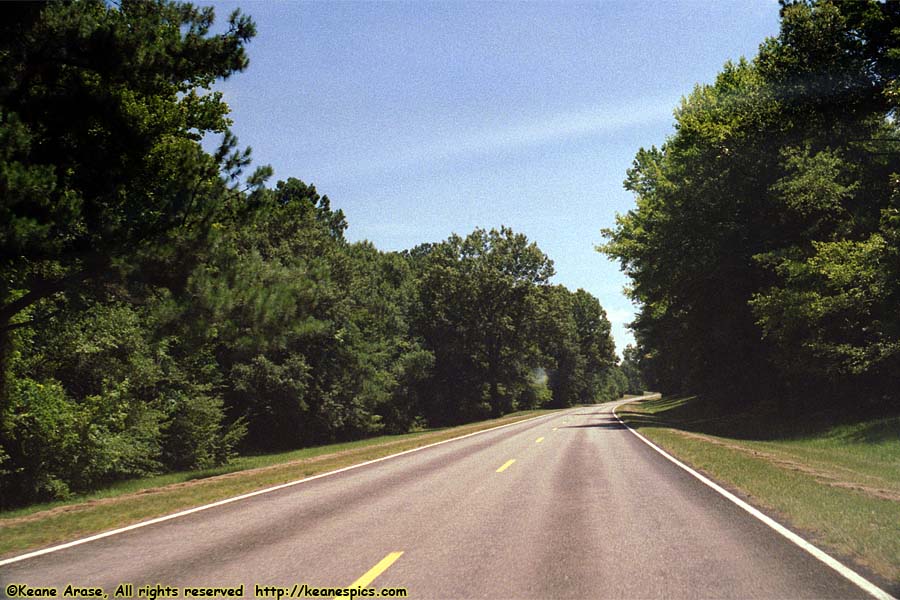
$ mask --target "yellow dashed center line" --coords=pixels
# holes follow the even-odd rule
[[[544,439],[544,437],[540,437],[536,439],[536,443],[541,443]]]
[[[373,581],[382,573],[390,567],[404,552],[402,551],[396,551],[390,553],[361,577],[352,583],[348,588],[364,587],[368,586]]]
[[[510,459],[495,471],[499,473],[504,471],[512,465],[515,461],[515,459]]]

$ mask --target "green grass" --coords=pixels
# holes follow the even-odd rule
[[[6,557],[160,516],[260,489],[375,459],[406,450],[551,412],[547,409],[519,412],[497,419],[450,428],[376,438],[275,454],[241,457],[226,466],[213,469],[175,473],[122,482],[99,491],[67,501],[42,504],[0,513],[0,557]]]
[[[677,457],[743,496],[825,549],[884,580],[888,588],[900,582],[900,417],[881,418],[830,427],[819,425],[796,433],[782,423],[766,426],[772,417],[763,413],[721,414],[713,407],[695,398],[663,398],[624,405],[617,412],[624,421]]]
[[[414,439],[423,435],[441,431],[440,428],[428,431],[401,435],[383,436],[339,444],[327,445],[277,453],[236,457],[225,465],[207,469],[177,472],[118,482],[91,493],[75,496],[70,499],[37,504],[0,512],[0,526],[3,519],[24,516],[58,507],[81,504],[90,501],[116,497],[141,491],[253,469],[258,469],[290,462],[314,458],[318,456],[373,446],[408,439]]]

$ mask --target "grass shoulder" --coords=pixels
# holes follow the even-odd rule
[[[214,469],[181,472],[127,481],[69,501],[41,504],[0,513],[0,557],[7,557],[131,524],[272,486],[350,466],[430,444],[552,412],[548,410],[531,410],[514,413],[500,418],[448,428],[398,435],[388,436],[267,455],[239,457],[228,464]]]
[[[815,543],[876,576],[895,594],[900,586],[900,417],[884,417],[804,431],[793,435],[779,425],[766,426],[767,417],[759,414],[723,414],[698,398],[665,398],[626,404],[617,410],[617,414],[629,425],[683,461],[744,496],[752,503],[805,535]]]

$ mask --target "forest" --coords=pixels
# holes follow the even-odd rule
[[[250,16],[235,11],[220,34],[214,27],[215,10],[167,0],[5,3],[0,21],[0,490],[0,508],[69,497],[125,478],[222,464],[238,454],[268,452],[491,418],[518,410],[606,400],[641,389],[636,350],[629,348],[619,364],[605,311],[595,296],[552,284],[553,262],[534,242],[508,228],[480,229],[399,252],[384,252],[367,242],[348,242],[346,216],[312,185],[290,176],[274,182],[271,167],[252,167],[250,150],[241,148],[230,129],[229,109],[214,83],[246,70],[255,26]],[[804,146],[791,160],[835,162],[840,156]],[[859,260],[892,247],[885,236],[859,243]],[[216,150],[205,150],[209,139],[219,140]]]
[[[752,408],[774,419],[797,418],[816,412],[861,416],[900,413],[900,132],[897,121],[900,94],[900,2],[818,0],[781,2],[780,34],[763,42],[754,58],[726,63],[712,84],[698,85],[675,110],[675,131],[662,146],[639,150],[624,184],[636,197],[636,206],[606,231],[601,251],[618,260],[631,280],[630,295],[641,309],[632,326],[637,342],[635,358],[650,387],[668,393],[701,394],[730,411]]]

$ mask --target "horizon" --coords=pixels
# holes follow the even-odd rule
[[[295,177],[313,185],[347,216],[349,241],[369,240],[383,251],[397,251],[482,228],[510,227],[535,242],[555,263],[554,283],[596,295],[608,314],[618,355],[634,338],[626,326],[636,311],[622,290],[628,283],[616,264],[594,249],[603,241],[600,232],[634,205],[633,196],[621,187],[637,149],[662,144],[673,131],[673,111],[696,84],[711,83],[725,62],[754,56],[760,43],[778,31],[778,6],[770,1],[707,3],[692,2],[483,4],[325,3],[214,2],[219,26],[235,7],[252,16],[259,32],[248,48],[250,64],[246,71],[215,85],[231,108],[239,145],[253,147],[254,165],[270,164],[275,170],[273,181]]]

